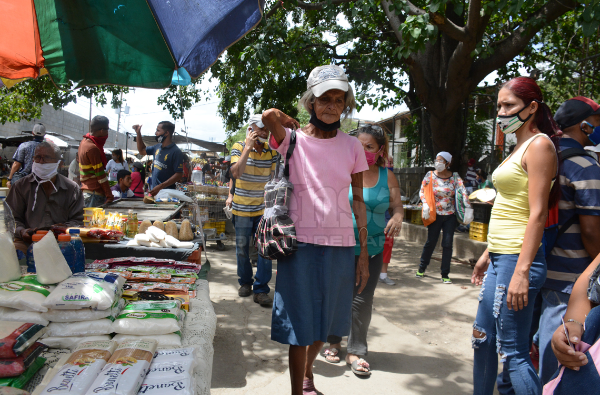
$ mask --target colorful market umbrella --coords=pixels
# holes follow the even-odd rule
[[[0,77],[6,86],[19,79],[39,77],[44,67],[56,85],[65,87],[107,84],[149,88],[164,88],[172,84],[185,84],[205,72],[229,46],[236,42],[260,22],[265,0],[197,0],[193,1],[135,0],[0,0],[0,37]]]

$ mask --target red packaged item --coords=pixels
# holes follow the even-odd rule
[[[46,332],[47,328],[41,325],[29,323],[18,322],[0,321],[0,358],[14,358],[19,356]]]
[[[43,351],[45,347],[41,344],[36,342],[18,357],[12,358],[0,359],[0,378],[11,377],[22,375]]]
[[[91,229],[87,234],[88,237],[90,237],[102,240],[117,240],[117,241],[121,240],[124,236],[125,235],[121,232],[116,230],[98,229]]]
[[[94,264],[103,264],[114,265],[129,264],[136,258],[132,257],[121,257],[117,258],[114,258],[102,260],[96,260],[92,263]]]

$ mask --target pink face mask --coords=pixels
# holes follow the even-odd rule
[[[370,166],[376,163],[378,159],[382,154],[382,150],[383,146],[381,146],[378,152],[375,153],[371,152],[365,150],[365,153],[368,165]]]

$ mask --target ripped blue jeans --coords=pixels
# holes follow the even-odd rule
[[[475,395],[492,395],[495,382],[497,382],[498,392],[503,395],[513,394],[518,395],[538,395],[542,393],[542,387],[529,355],[529,336],[535,299],[546,279],[546,263],[541,247],[534,259],[529,272],[529,285],[528,304],[523,310],[515,311],[506,307],[507,292],[519,255],[490,253],[491,262],[485,276],[479,298],[479,305],[474,326],[474,334],[479,331],[479,336],[473,336],[474,360],[473,374]],[[503,371],[497,375],[498,367],[498,353],[503,363]]]

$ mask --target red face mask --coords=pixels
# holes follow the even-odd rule
[[[368,165],[370,166],[376,163],[378,159],[382,154],[382,150],[383,146],[381,146],[378,152],[375,153],[371,152],[365,150],[365,153]]]

